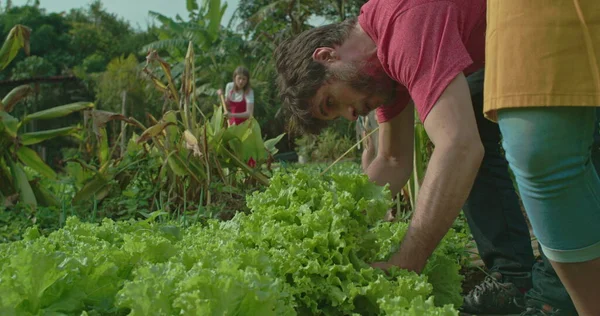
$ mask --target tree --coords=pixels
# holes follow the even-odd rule
[[[5,36],[14,24],[22,23],[31,28],[31,41],[36,44],[31,48],[31,57],[26,57],[21,52],[16,57],[13,63],[0,74],[0,93],[6,94],[21,81],[34,83],[35,94],[24,101],[15,111],[15,115],[21,115],[54,107],[55,105],[96,99],[98,79],[107,68],[108,63],[115,57],[132,55],[138,64],[142,62],[145,54],[139,50],[143,45],[156,39],[152,33],[133,30],[129,23],[106,11],[103,7],[101,1],[96,0],[85,7],[71,10],[66,13],[49,13],[39,7],[32,1],[23,6],[11,7],[0,13],[0,36]],[[36,122],[23,128],[36,129],[51,129],[55,127],[80,123],[82,118],[72,115],[58,120]],[[49,158],[60,157],[66,143],[57,140],[44,143]],[[143,110],[130,112],[143,114],[144,110],[157,108],[153,105],[160,102],[160,96],[153,103],[147,100],[137,101],[133,95],[129,104]]]
[[[156,117],[162,114],[160,109],[163,103],[163,97],[154,87],[149,84],[148,80],[142,77],[139,63],[134,55],[131,54],[127,57],[121,56],[113,59],[108,65],[106,71],[101,74],[97,77],[96,96],[96,102],[101,110],[119,113],[127,117],[131,116],[142,122],[147,112]],[[121,149],[124,150],[126,142],[129,138],[125,132],[126,125],[125,122],[121,122],[121,133],[125,133],[121,136]],[[113,135],[118,135],[117,130],[115,125],[113,125]]]

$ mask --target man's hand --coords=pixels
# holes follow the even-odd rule
[[[403,266],[403,263],[400,258],[399,253],[395,253],[388,261],[376,262],[372,263],[371,266],[373,268],[377,268],[381,269],[385,271],[393,267],[397,267],[403,269],[410,269],[407,267]]]
[[[464,76],[461,72],[448,86],[431,111],[424,123],[427,132],[435,147],[418,197],[415,211],[408,230],[399,250],[388,263],[378,263],[377,266],[385,266],[394,265],[420,273],[424,267],[429,257],[447,232],[458,215],[470,191],[482,160],[484,152],[475,119],[468,86]]]
[[[371,266],[373,268],[378,268],[383,270],[386,271],[391,268],[395,266],[399,266],[394,264],[390,262],[374,262],[376,263],[372,263]]]
[[[367,171],[369,166],[375,158],[376,154],[374,147],[370,138],[370,137],[365,138],[368,132],[364,131],[362,133],[362,137],[364,138],[363,145],[364,147],[363,152],[361,158],[361,164],[364,172],[366,172]]]
[[[414,106],[411,102],[401,113],[389,121],[380,123],[379,128],[379,139],[377,155],[366,168],[366,172],[370,180],[379,185],[384,185],[389,184],[392,196],[396,196],[409,179],[412,171],[413,162],[414,132]]]

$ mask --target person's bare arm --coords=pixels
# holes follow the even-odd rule
[[[369,166],[372,162],[376,156],[376,153],[371,142],[370,138],[366,138],[364,144],[364,149],[361,156],[361,165],[364,172],[366,172],[367,171]],[[363,133],[363,137],[367,134]]]
[[[365,129],[362,129],[361,136],[363,139],[362,144],[364,148],[361,157],[361,164],[363,172],[367,171],[368,167],[376,156],[376,152],[375,145],[373,139],[373,133],[369,137],[365,137],[371,132],[365,125]]]
[[[435,105],[424,123],[425,128],[431,140],[435,146],[417,201],[416,209],[399,251],[386,263],[377,263],[372,266],[384,268],[394,265],[420,273],[424,267],[429,257],[447,232],[458,215],[470,191],[483,158],[484,150],[481,142],[476,123],[467,82],[462,72],[450,83]]]
[[[379,124],[379,142],[377,155],[367,167],[366,172],[370,180],[382,186],[389,183],[392,196],[395,196],[409,180],[411,174],[413,162],[414,130],[414,106],[411,102],[401,113],[389,121],[385,122]]]

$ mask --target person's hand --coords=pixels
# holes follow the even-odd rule
[[[382,270],[385,272],[386,272],[391,268],[395,266],[395,265],[389,262],[389,261],[387,262],[375,262],[371,264],[372,269],[373,268],[377,268]]]
[[[365,130],[363,130],[361,134],[362,134],[363,141],[363,145],[365,149],[370,150],[371,150],[371,137],[366,137],[369,131]]]
[[[392,255],[388,261],[375,262],[370,264],[372,268],[378,268],[384,270],[386,273],[390,268],[395,267],[401,268],[405,268],[407,267],[403,267],[402,262],[400,262],[400,255],[399,251]]]
[[[223,90],[219,89],[218,88],[217,93],[220,97],[222,95],[222,91]]]

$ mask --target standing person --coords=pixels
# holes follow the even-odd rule
[[[242,66],[238,66],[233,73],[233,81],[226,84],[225,95],[225,101],[227,108],[227,114],[229,125],[237,125],[242,123],[253,116],[254,106],[254,93],[250,81],[250,73],[248,69]],[[256,161],[250,156],[248,163],[249,166],[253,168],[256,166]],[[220,88],[217,92],[220,97],[223,94]]]
[[[499,126],[483,117],[483,93],[484,71],[480,70],[467,77],[478,128],[485,150],[485,154],[474,184],[463,208],[464,213],[478,249],[479,254],[487,270],[488,277],[465,296],[462,311],[473,314],[500,315],[520,313],[533,316],[537,315],[570,316],[577,315],[570,297],[550,264],[542,252],[542,260],[537,263],[534,259],[531,238],[525,217],[521,210],[519,200],[509,173],[508,164],[502,151]],[[367,169],[377,151],[377,139],[371,138],[365,145],[362,157],[363,170]],[[377,123],[366,121],[362,128],[362,136],[375,128]],[[595,162],[600,162],[600,153],[593,156]]]
[[[449,228],[465,203],[474,183],[484,156],[484,147],[479,132],[466,76],[483,67],[485,56],[486,2],[479,0],[371,0],[362,7],[358,19],[312,29],[282,43],[275,52],[280,95],[284,105],[291,114],[292,124],[308,132],[318,133],[329,121],[339,117],[354,120],[376,109],[379,123],[379,147],[366,172],[371,180],[382,185],[389,184],[393,195],[404,186],[411,174],[414,133],[413,111],[415,107],[428,135],[435,147],[430,160],[411,223],[398,252],[387,262],[374,263],[376,267],[385,268],[396,266],[421,273],[427,260]]]
[[[552,1],[548,0],[489,0],[488,19],[484,108],[486,117],[499,123],[507,159],[514,174],[524,206],[542,249],[570,294],[580,315],[600,315],[600,181],[592,160],[597,108],[600,104],[600,6],[597,0]]]
[[[479,254],[487,269],[489,275],[464,298],[463,311],[477,315],[502,315],[520,313],[531,315],[576,316],[577,312],[564,286],[559,279],[543,252],[541,261],[535,262],[529,229],[521,209],[517,193],[509,174],[509,167],[501,146],[501,136],[499,126],[483,117],[483,92],[485,71],[481,70],[467,77],[479,132],[485,149],[484,158],[468,198],[463,208],[464,213],[477,246]],[[600,155],[594,158],[600,162]]]
[[[242,66],[238,66],[233,73],[233,81],[226,84],[225,93],[225,100],[228,112],[227,114],[230,125],[237,125],[242,123],[252,116],[254,109],[254,93],[251,87],[249,70]],[[219,96],[223,94],[220,88],[217,92]]]

